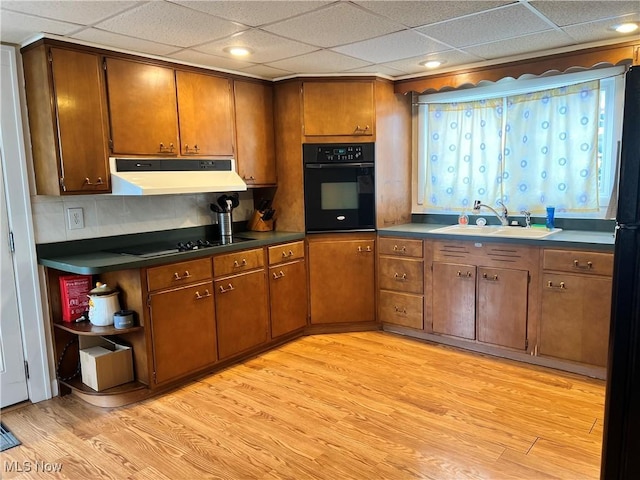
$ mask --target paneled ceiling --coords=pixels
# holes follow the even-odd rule
[[[605,44],[640,38],[638,31],[624,35],[614,31],[611,26],[626,22],[640,22],[640,1],[551,1],[547,0],[441,1],[187,1],[180,0],[132,1],[16,1],[0,0],[0,38],[2,42],[23,45],[42,35],[129,52],[160,57],[179,62],[270,79],[277,79],[299,74],[380,74],[395,78],[445,71],[470,65],[483,65],[524,58],[586,46]],[[224,48],[239,45],[247,47],[253,52],[242,59],[233,58]],[[444,61],[438,69],[428,71],[420,63],[429,60]]]

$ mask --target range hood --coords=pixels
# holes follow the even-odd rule
[[[112,194],[133,196],[148,195],[197,193],[243,191],[247,190],[246,184],[236,172],[235,159],[211,159],[201,158],[195,159],[157,158],[113,158],[109,158],[111,175]]]

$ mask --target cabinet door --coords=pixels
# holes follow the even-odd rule
[[[539,354],[600,366],[606,366],[608,353],[612,282],[611,278],[564,274],[544,274],[543,283],[539,350]]]
[[[440,333],[470,339],[475,339],[475,301],[476,267],[471,265],[433,262],[433,332]]]
[[[233,118],[231,94],[231,83],[229,79],[183,71],[176,71],[176,78],[179,120],[180,142],[180,154],[185,155],[194,155],[233,156]]]
[[[108,101],[111,122],[112,148],[113,154],[147,154],[178,155],[178,128],[176,94],[174,70],[167,68],[119,59],[106,58],[107,70]]]
[[[373,135],[374,123],[374,86],[372,81],[303,82],[303,111],[304,135],[308,136],[355,135]]]
[[[215,297],[219,355],[220,359],[225,359],[259,345],[267,341],[269,333],[269,314],[267,300],[267,285],[264,270],[253,272],[220,279],[215,282]]]
[[[150,312],[155,378],[155,383],[159,384],[182,377],[216,362],[216,332],[212,281],[191,286],[150,294]]]
[[[307,326],[307,304],[308,300],[305,261],[298,261],[292,263],[277,265],[269,269],[270,300],[271,308],[271,337],[275,338]]]
[[[332,240],[330,241],[309,241],[309,263],[311,324],[322,324],[362,322],[375,322],[374,265],[375,240],[352,240],[346,241]]]
[[[108,126],[106,99],[102,73],[101,57],[93,54],[56,48],[51,48],[51,60],[55,99],[55,109],[57,117],[61,168],[60,175],[61,190],[66,193],[90,193],[110,190],[110,179],[108,163]]]
[[[237,164],[238,172],[248,185],[276,185],[276,177],[273,106],[273,90],[271,86],[259,83],[241,81],[235,80],[234,86],[237,145]]]
[[[478,267],[477,314],[477,336],[479,341],[522,350],[526,349],[527,327],[528,271],[519,270]]]

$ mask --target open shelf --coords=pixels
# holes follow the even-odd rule
[[[55,327],[68,332],[79,335],[97,336],[116,335],[142,330],[143,326],[135,326],[127,328],[116,328],[112,326],[97,326],[92,324],[88,321],[84,321],[82,322],[74,323],[68,322],[58,323],[54,323]]]
[[[66,381],[59,380],[60,383],[70,388],[74,391],[89,395],[119,395],[131,392],[137,390],[148,389],[148,386],[140,382],[136,381],[126,383],[101,391],[96,391],[82,382],[80,376],[76,377],[76,378]]]

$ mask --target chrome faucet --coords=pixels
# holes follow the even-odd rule
[[[531,228],[531,212],[522,209],[521,214],[525,216],[525,228]]]
[[[502,208],[500,213],[490,206],[482,203],[478,200],[475,200],[473,208],[474,212],[478,212],[482,206],[483,207],[486,208],[493,212],[500,221],[502,226],[509,226],[508,219],[508,210],[502,202],[498,202]]]

